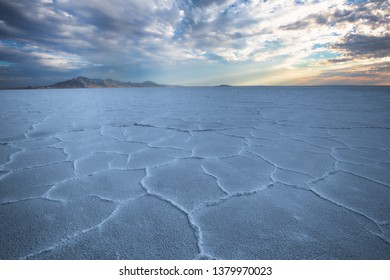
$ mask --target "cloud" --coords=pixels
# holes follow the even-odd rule
[[[286,30],[296,30],[303,29],[310,25],[310,22],[304,21],[296,21],[296,22],[281,26],[281,29]]]
[[[390,35],[386,35],[381,37],[356,34],[350,34],[343,38],[342,42],[334,44],[333,47],[334,48],[341,51],[346,53],[346,55],[355,58],[359,57],[368,58],[380,58],[389,56],[390,52]]]

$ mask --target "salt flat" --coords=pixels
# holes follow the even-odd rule
[[[384,87],[179,87],[172,88],[85,89],[55,90],[22,90],[0,91],[0,259],[390,259],[390,87]]]

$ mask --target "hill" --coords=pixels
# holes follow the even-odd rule
[[[160,87],[164,86],[151,81],[145,81],[140,83],[124,82],[114,80],[110,79],[91,79],[84,77],[80,76],[72,79],[56,83],[51,85],[45,86],[27,87],[31,89],[50,88],[54,89],[59,88],[117,88],[138,87]]]

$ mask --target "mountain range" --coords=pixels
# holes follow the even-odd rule
[[[110,79],[91,79],[84,77],[80,76],[72,79],[56,83],[51,85],[45,86],[31,86],[27,88],[32,89],[43,89],[43,88],[47,89],[68,88],[116,88],[139,87],[161,87],[166,85],[161,85],[151,81],[145,81],[140,83],[124,82],[114,80]]]

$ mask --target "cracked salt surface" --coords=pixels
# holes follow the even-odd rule
[[[388,87],[318,87],[181,88],[0,91],[0,259],[390,259],[390,96]]]

